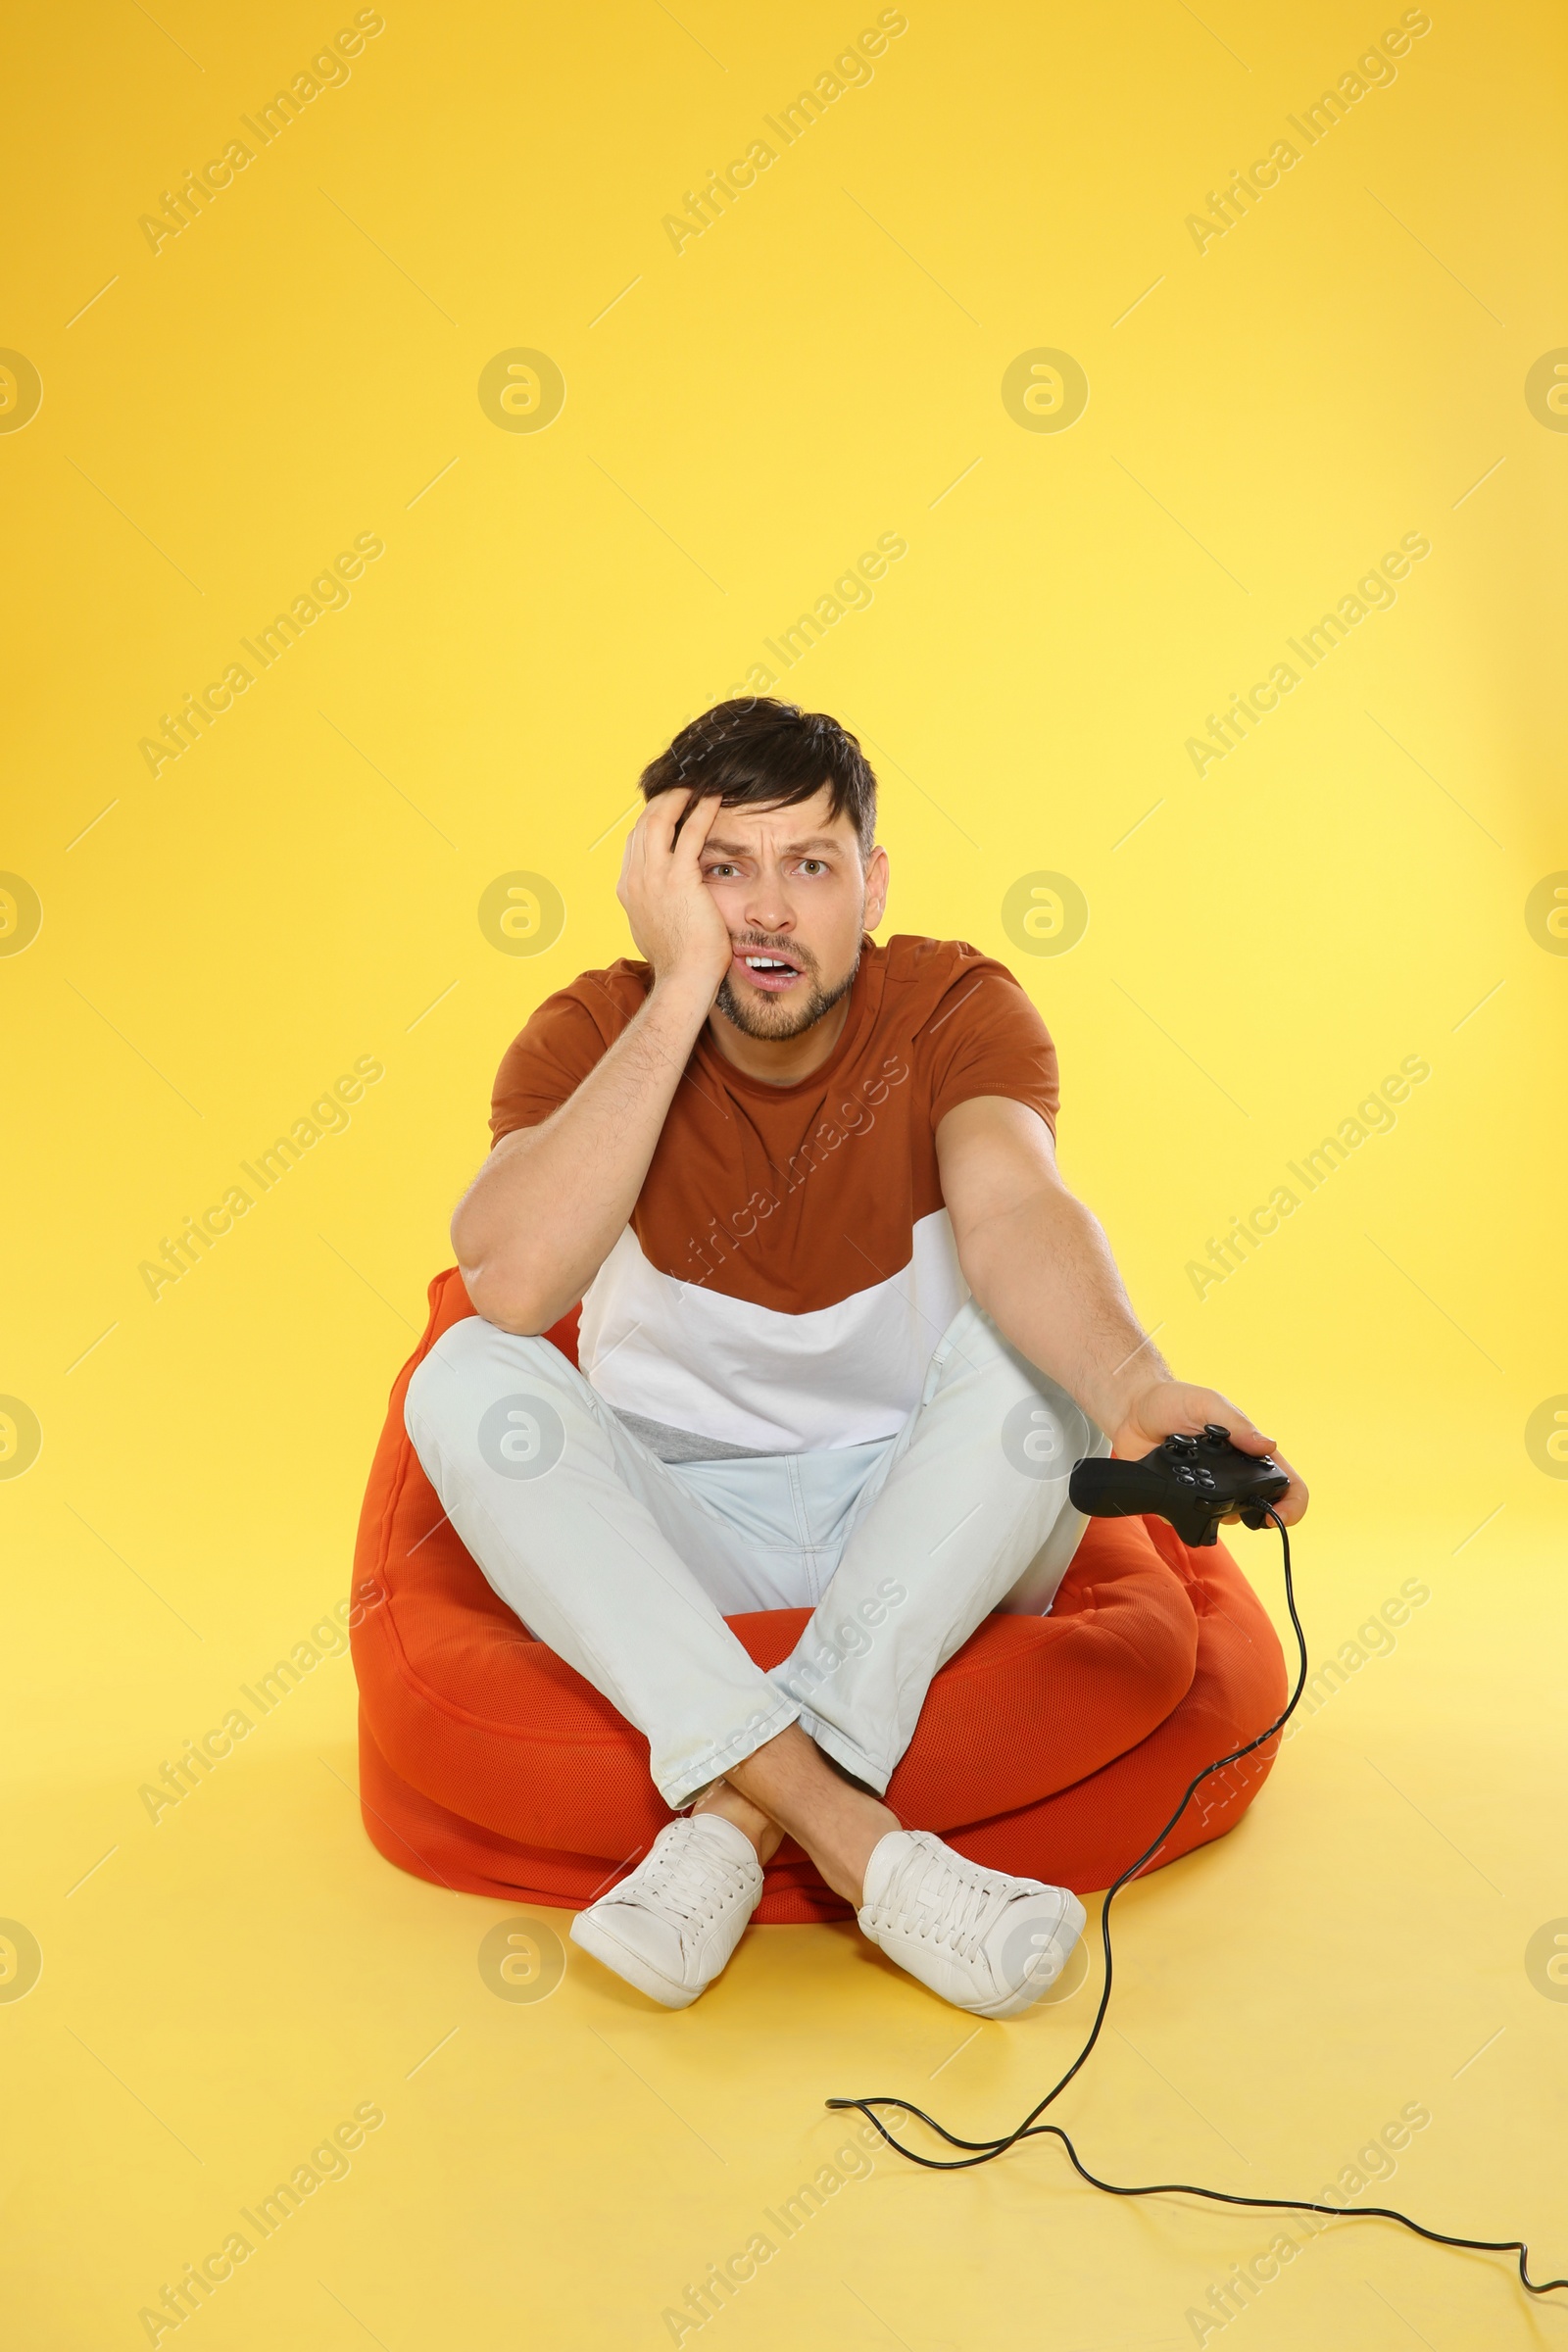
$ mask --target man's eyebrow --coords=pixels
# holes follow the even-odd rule
[[[842,850],[845,845],[836,836],[818,835],[805,838],[785,845],[785,854],[816,853],[822,850]],[[704,854],[711,852],[727,856],[741,856],[749,854],[746,845],[731,842],[710,835],[703,845]]]

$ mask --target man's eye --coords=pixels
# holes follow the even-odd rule
[[[824,873],[828,870],[825,860],[813,858],[806,858],[801,861],[801,869],[804,873],[814,874]]]
[[[734,865],[721,863],[709,866],[706,870],[710,878],[728,877],[734,875],[738,870]]]

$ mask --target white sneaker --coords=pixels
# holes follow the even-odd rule
[[[729,1961],[763,1888],[763,1871],[751,1842],[737,1826],[712,1812],[679,1818],[664,1827],[642,1863],[573,1921],[569,1936],[603,1964],[663,2006],[679,2009],[693,2003]]]
[[[858,1923],[865,1936],[900,1966],[950,2002],[980,2017],[999,2019],[1019,2015],[1043,1995],[1059,1975],[1084,1929],[1086,1911],[1071,1891],[1001,1873],[970,1861],[926,1831],[896,1831],[881,1838],[868,1860]]]

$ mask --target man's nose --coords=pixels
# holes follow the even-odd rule
[[[746,903],[746,919],[749,927],[776,934],[784,933],[793,928],[793,909],[783,876],[776,872],[764,870],[756,878]]]

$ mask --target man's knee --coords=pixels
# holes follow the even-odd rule
[[[521,1386],[553,1390],[572,1369],[554,1344],[544,1338],[506,1333],[478,1316],[469,1316],[445,1331],[416,1368],[405,1396],[404,1425],[421,1458],[428,1447],[449,1448],[472,1442],[490,1404]]]

